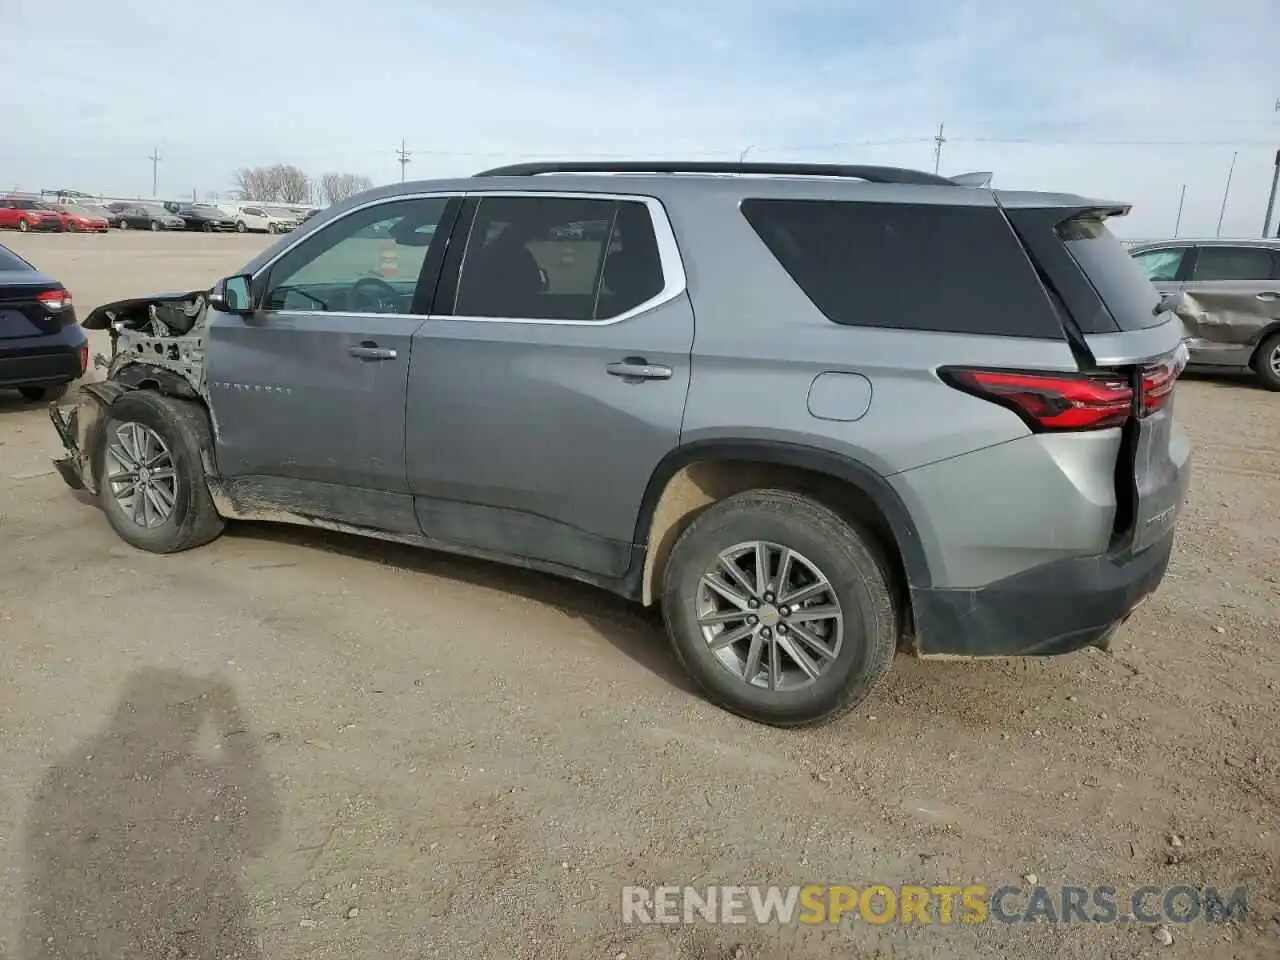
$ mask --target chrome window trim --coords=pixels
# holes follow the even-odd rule
[[[602,320],[579,320],[511,317],[485,317],[450,314],[376,313],[341,311],[342,316],[379,318],[400,317],[408,319],[464,322],[601,327],[622,323],[674,300],[687,292],[687,277],[673,228],[664,206],[658,198],[647,195],[582,191],[538,191],[493,189],[474,191],[436,191],[383,197],[352,208],[321,228],[326,229],[353,214],[371,207],[403,201],[429,198],[514,197],[582,199],[643,202],[648,210],[658,248],[664,284],[658,294],[615,317]],[[255,281],[298,245],[322,231],[318,230],[290,243],[251,277]],[[330,316],[338,311],[289,310],[270,313],[286,313],[292,316]],[[465,257],[458,274],[465,266]]]

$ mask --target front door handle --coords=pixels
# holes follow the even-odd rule
[[[1257,300],[1269,302],[1280,299],[1280,293],[1274,292],[1263,292],[1256,295]]]
[[[397,350],[390,348],[379,347],[374,341],[363,341],[358,345],[350,347],[348,352],[353,357],[365,361],[395,360],[397,356]]]
[[[623,360],[608,364],[606,368],[610,375],[620,377],[629,382],[639,382],[645,380],[669,380],[673,375],[673,370],[669,366],[649,364],[643,357],[628,357]]]

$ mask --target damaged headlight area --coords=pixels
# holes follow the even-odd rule
[[[98,493],[93,460],[107,412],[116,399],[133,389],[149,388],[177,396],[192,398],[205,397],[204,332],[208,305],[207,292],[200,291],[118,301],[98,307],[82,323],[83,328],[110,332],[111,357],[95,357],[95,366],[107,368],[106,380],[83,384],[77,393],[75,406],[50,405],[49,413],[67,454],[53,463],[70,487]]]

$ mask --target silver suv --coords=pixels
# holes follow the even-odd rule
[[[50,409],[68,455],[57,464],[68,483],[96,494],[112,526],[125,541],[153,553],[183,550],[215,539],[229,519],[271,519],[414,543],[562,574],[662,608],[674,653],[715,703],[766,724],[795,725],[828,718],[859,703],[888,670],[897,647],[936,658],[1057,654],[1107,642],[1115,629],[1163,578],[1188,480],[1189,446],[1173,415],[1173,385],[1187,359],[1178,322],[1104,223],[1128,207],[1074,196],[994,191],[911,170],[802,164],[522,164],[463,179],[378,187],[323,212],[210,290],[116,302],[93,311],[84,326],[113,331],[108,379],[84,386],[73,413]]]

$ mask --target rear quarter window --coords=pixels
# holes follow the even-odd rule
[[[1121,331],[1142,329],[1158,326],[1166,320],[1165,315],[1155,313],[1161,299],[1159,293],[1130,253],[1107,227],[1104,221],[1095,217],[1072,218],[1060,224],[1057,232],[1071,256],[1097,293]]]
[[[980,335],[1064,339],[1064,329],[1023,248],[997,207],[843,201],[748,199],[741,203],[742,214],[785,270],[819,310],[832,322],[846,325]]]

